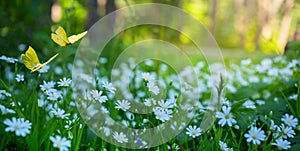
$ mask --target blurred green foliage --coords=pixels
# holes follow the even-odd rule
[[[235,8],[236,3],[241,0],[234,0],[224,1],[216,0],[212,1],[200,0],[133,0],[115,0],[117,9],[129,5],[147,3],[151,2],[169,4],[183,9],[202,22],[211,31],[221,48],[245,50],[250,52],[256,50],[260,50],[265,53],[279,53],[283,49],[282,44],[279,44],[279,39],[281,38],[280,29],[283,23],[281,22],[285,15],[287,4],[283,3],[282,8],[277,11],[271,17],[270,22],[263,26],[262,32],[259,28],[261,23],[259,17],[256,13],[259,1],[243,1],[243,8]],[[56,25],[60,25],[64,27],[69,35],[87,30],[87,19],[90,10],[88,6],[89,0],[73,0],[67,1],[61,0],[57,0],[62,9],[62,17],[60,21],[54,23],[51,19],[51,2],[55,2],[56,0],[43,1],[33,0],[16,0],[12,1],[0,1],[0,18],[1,16],[0,29],[1,54],[14,57],[19,56],[22,52],[16,53],[20,44],[31,45],[41,54],[46,56],[52,54],[54,48],[55,53],[61,50],[51,41],[50,35]],[[132,35],[127,36],[124,43],[129,43],[134,42],[139,39],[150,37],[154,37],[174,42],[174,39],[176,39],[175,43],[180,43],[180,45],[192,45],[191,41],[179,34],[163,28],[156,28],[150,29],[146,27],[144,28],[148,30],[142,30],[140,35],[135,35],[135,40],[132,39]],[[283,38],[285,40],[290,39],[297,28],[298,21],[300,17],[299,0],[295,0],[290,13],[291,20],[289,24],[287,39]],[[98,1],[98,12],[99,18],[104,16],[103,11],[105,12],[105,6]],[[237,19],[242,19],[245,21],[240,25],[246,27],[238,27]],[[120,45],[118,49],[124,49],[123,45]],[[250,7],[256,8],[253,11],[249,10]],[[144,27],[138,27],[134,31],[139,30]],[[127,32],[134,35],[134,32]],[[213,11],[214,5],[216,9]],[[271,7],[268,11],[272,11]]]

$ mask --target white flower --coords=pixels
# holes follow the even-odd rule
[[[170,110],[165,110],[159,107],[157,107],[153,109],[154,115],[155,113],[155,118],[162,121],[163,122],[170,120],[170,119],[172,116],[172,111]]]
[[[51,68],[50,67],[49,65],[46,65],[39,70],[37,71],[40,73],[44,73],[49,72],[47,71]]]
[[[10,57],[7,57],[3,55],[0,57],[0,60],[3,60],[9,63],[13,63],[18,62],[18,59]]]
[[[22,43],[18,45],[18,50],[20,51],[24,51],[26,49],[26,45]]]
[[[172,146],[172,149],[175,151],[181,150],[180,149],[179,144],[178,146],[175,142]]]
[[[292,95],[287,98],[290,100],[297,100],[298,95],[296,94]]]
[[[275,124],[273,120],[271,120],[270,129],[273,130],[277,130],[278,126],[276,125]]]
[[[253,101],[249,100],[247,100],[247,101],[243,103],[243,106],[247,108],[253,109],[257,108],[256,107]]]
[[[220,150],[225,151],[233,151],[233,149],[228,147],[226,143],[221,141],[219,141]]]
[[[102,64],[106,64],[108,60],[108,59],[104,57],[100,57],[99,62]]]
[[[153,66],[154,65],[154,61],[150,59],[146,59],[148,60],[145,60],[145,64],[148,66]]]
[[[100,130],[103,131],[104,135],[107,137],[111,135],[111,129],[107,127],[100,127]]]
[[[122,143],[126,142],[127,143],[128,142],[128,138],[126,138],[126,136],[123,132],[117,133],[119,132],[114,132],[113,135],[113,137],[117,142]]]
[[[106,81],[103,81],[102,83],[104,88],[110,92],[114,94],[115,94],[116,88],[112,85],[113,84]]]
[[[64,77],[64,78],[59,80],[59,82],[57,82],[58,86],[61,87],[66,87],[70,86],[70,85],[72,82],[72,80],[68,78],[68,79]]]
[[[275,138],[286,138],[290,137],[288,138],[293,138],[295,134],[295,131],[291,128],[293,127],[287,126],[287,127],[283,124],[281,124],[280,127],[277,127],[277,131],[274,135]]]
[[[272,143],[272,145],[276,145],[279,149],[283,149],[286,150],[290,148],[291,147],[290,145],[291,143],[289,141],[281,139],[283,138],[278,138],[280,139],[277,139],[275,143]]]
[[[46,95],[48,96],[47,99],[52,101],[56,101],[60,98],[62,98],[62,92],[55,89],[50,89],[46,91]]]
[[[169,99],[165,101],[164,100],[158,101],[158,104],[161,108],[166,109],[174,108],[175,104],[176,106],[175,101],[177,100],[173,99]]]
[[[90,75],[81,73],[80,75],[79,75],[81,79],[91,84],[93,83],[93,79]]]
[[[138,146],[139,144],[139,148],[143,148],[147,147],[146,144],[147,146],[147,142],[142,140],[141,138],[138,138],[134,140],[134,144],[135,142]]]
[[[246,60],[241,60],[240,64],[241,62],[241,65],[246,66],[250,64],[251,64],[252,60],[250,59],[244,59]]]
[[[272,60],[268,58],[266,58],[261,61],[261,65],[267,67],[271,67],[272,65]]]
[[[279,75],[279,70],[276,68],[272,68],[268,70],[268,75],[272,77],[275,77]]]
[[[159,66],[160,70],[162,70],[164,72],[168,70],[168,66],[165,64],[160,64],[160,68]],[[197,65],[200,63],[201,63],[200,61]]]
[[[96,90],[91,90],[90,93],[91,94],[93,99],[96,99],[94,100],[101,102],[99,103],[103,103],[107,101],[108,100],[107,96],[102,96],[102,93],[104,92]]]
[[[50,115],[55,116],[62,119],[66,119],[64,118],[68,119],[68,117],[70,114],[69,113],[65,114],[65,111],[63,109],[57,108],[52,108],[50,111]]]
[[[234,93],[238,90],[231,84],[227,84],[226,87],[230,92]]]
[[[256,100],[256,103],[259,105],[264,105],[265,103],[265,101],[263,100]]]
[[[298,120],[295,116],[295,119],[293,115],[285,114],[281,119],[281,121],[285,123],[286,125],[294,128],[295,127],[298,125]]]
[[[249,76],[249,82],[254,83],[255,83],[259,82],[259,78],[257,76],[251,75],[253,76]]]
[[[152,98],[145,99],[145,103],[144,101],[145,106],[151,107],[152,106],[156,105],[156,100]]]
[[[60,66],[56,66],[54,69],[54,72],[58,75],[62,75],[63,74],[63,70]]]
[[[201,135],[202,130],[195,125],[193,126],[190,125],[188,128],[185,129],[187,130],[186,134],[193,138],[197,137]]]
[[[42,97],[43,98],[39,98],[38,101],[38,107],[42,107],[46,106],[47,102],[48,104],[47,100],[46,100]]]
[[[120,109],[122,109],[124,111],[128,110],[130,107],[130,102],[129,104],[128,100],[124,100],[120,101],[122,100],[117,100],[117,103],[114,104],[116,104],[115,108],[119,110]]]
[[[152,92],[156,95],[160,92],[160,88],[159,90],[158,86],[156,86],[153,82],[149,82],[147,86],[150,92]]]
[[[6,132],[12,131],[10,132],[15,132],[16,136],[21,136],[25,137],[26,135],[30,133],[31,125],[32,125],[27,119],[25,122],[24,118],[20,118],[16,119],[14,116],[11,120],[9,119],[4,120],[4,124],[8,126],[5,129]]]
[[[24,75],[22,74],[17,74],[16,77],[16,81],[19,82],[24,81]]]
[[[223,106],[222,109],[223,112],[217,112],[216,115],[217,118],[220,118],[219,122],[217,123],[223,127],[226,124],[231,127],[234,124],[238,122],[234,119],[232,114],[230,113],[231,107],[229,107]]]
[[[148,72],[143,72],[142,74],[142,78],[146,81],[153,82],[155,79],[153,75],[152,75]]]
[[[4,114],[9,114],[7,113],[14,114],[15,112],[15,111],[11,109],[7,108],[4,106],[0,104],[0,109],[3,115]]]
[[[54,147],[58,148],[60,151],[66,151],[70,150],[67,148],[71,147],[71,141],[66,139],[67,138],[63,137],[56,135],[55,137],[51,136],[50,135],[50,139],[52,142]]]
[[[55,82],[51,81],[47,82],[45,81],[44,80],[42,85],[40,85],[41,90],[44,91],[44,92],[54,88],[55,84]]]
[[[8,92],[4,90],[0,90],[0,99],[3,100],[7,97],[11,97],[11,94]]]
[[[247,138],[247,142],[251,142],[255,145],[258,145],[262,142],[260,141],[264,141],[266,137],[265,133],[264,132],[264,131],[259,128],[252,126],[251,127],[247,134],[244,135],[245,138]]]

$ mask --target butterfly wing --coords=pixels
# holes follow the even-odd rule
[[[40,64],[40,63],[35,51],[34,50],[30,45],[29,47],[25,53],[26,54],[22,54],[21,57],[22,61],[27,68],[31,70],[33,70],[36,65]]]
[[[65,46],[68,44],[66,42],[57,35],[52,33],[51,35],[51,39],[56,43],[61,46]]]
[[[61,46],[65,46],[70,44],[70,41],[69,41],[65,31],[60,25],[56,31],[54,31],[56,32],[51,34],[51,39],[59,45]]]
[[[83,32],[79,34],[70,36],[71,37],[68,37],[69,42],[72,44],[74,43],[86,35],[87,31],[86,31],[84,32]]]
[[[56,54],[47,61],[48,62],[42,63],[46,65],[47,64],[57,57],[59,54],[58,52],[57,54]]]
[[[58,53],[52,57],[46,62],[42,64],[39,65],[39,66],[32,70],[32,72],[36,71],[40,69],[49,63],[59,55]]]
[[[24,62],[25,67],[29,69],[30,70],[32,70],[35,65],[33,64],[30,58],[29,58],[24,54],[22,54],[21,57],[23,64]]]

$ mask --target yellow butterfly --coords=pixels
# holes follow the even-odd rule
[[[31,72],[32,72],[36,71],[40,69],[50,62],[51,61],[60,54],[58,54],[58,53],[51,58],[46,62],[42,64],[40,62],[34,49],[30,46],[29,47],[25,53],[26,54],[22,54],[21,57],[22,61],[27,68],[31,70]]]
[[[56,43],[61,46],[67,46],[72,44],[80,39],[86,35],[87,31],[81,33],[76,35],[73,35],[69,37],[68,38],[65,31],[60,25],[55,32],[51,34],[51,39]]]

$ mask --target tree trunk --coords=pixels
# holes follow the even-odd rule
[[[269,14],[268,16],[269,12],[268,9],[270,6],[270,1],[268,0],[261,0],[257,1],[258,5],[258,9],[257,13],[258,21],[256,33],[254,43],[255,41],[256,49],[258,49],[260,37],[261,37],[261,34],[264,27],[268,21],[269,19]]]
[[[107,0],[106,2],[105,9],[106,9],[105,13],[108,14],[116,10],[116,7],[115,0]],[[113,32],[115,23],[116,16],[115,15],[111,15],[113,16],[110,16],[108,23],[107,28],[109,31],[109,32]]]
[[[88,0],[87,2],[88,14],[87,23],[87,27],[89,28],[96,22],[100,19],[98,12],[98,5],[97,0]]]
[[[242,11],[246,11],[244,10],[246,9],[244,5],[245,5],[245,1],[243,0],[235,0],[234,3],[234,25],[235,29],[238,33],[240,38],[240,41],[239,46],[243,46],[245,43],[246,25],[244,24],[245,22],[245,13]]]
[[[211,19],[212,23],[211,21],[211,26],[210,26],[212,34],[215,36],[216,28],[216,21],[217,17],[216,19],[217,13],[217,8],[218,2],[217,0],[213,0],[212,2],[212,6],[210,14]]]
[[[284,14],[283,18],[281,22],[281,27],[279,31],[280,31],[279,34],[278,42],[280,49],[280,53],[283,53],[284,47],[286,44],[288,40],[288,36],[291,23],[292,19],[292,15],[291,14],[294,3],[294,0],[286,0],[285,3],[286,9],[284,10]]]
[[[116,7],[115,0],[107,0],[106,3],[105,7],[106,11],[106,14],[108,14],[116,10]]]

